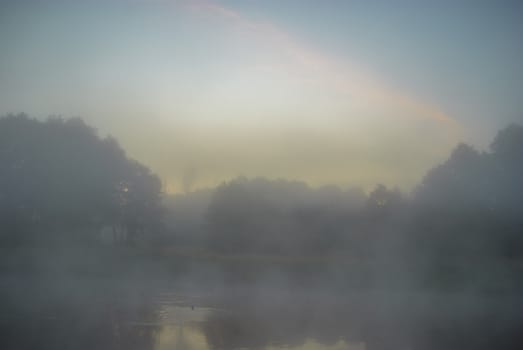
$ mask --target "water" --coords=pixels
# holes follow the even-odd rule
[[[518,297],[480,296],[469,294],[432,294],[401,291],[353,291],[341,293],[322,289],[306,290],[266,286],[223,286],[219,288],[202,288],[173,285],[166,283],[106,281],[54,281],[50,285],[47,279],[38,283],[25,281],[9,282],[9,294],[4,288],[0,328],[0,343],[2,349],[50,349],[207,350],[259,350],[357,350],[508,349],[519,349],[521,344],[521,304]]]

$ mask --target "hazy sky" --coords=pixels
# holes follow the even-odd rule
[[[149,166],[160,175],[169,192],[212,185],[239,175],[300,179],[315,185],[334,183],[342,186],[361,185],[367,188],[378,182],[410,190],[430,167],[443,160],[460,139],[484,149],[498,130],[511,122],[523,122],[523,6],[517,1],[456,1],[246,0],[10,1],[0,0],[0,114],[23,112],[42,118],[49,115],[80,116],[105,134],[115,135],[130,155]]]

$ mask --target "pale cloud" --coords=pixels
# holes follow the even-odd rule
[[[433,104],[422,100],[387,84],[367,70],[346,59],[336,58],[314,49],[295,38],[290,34],[269,21],[252,20],[235,10],[212,1],[203,0],[199,1],[194,0],[187,3],[188,8],[224,20],[238,32],[263,45],[279,55],[281,59],[278,63],[280,69],[304,82],[315,83],[327,86],[351,98],[358,103],[365,104],[370,110],[379,106],[387,109],[391,114],[404,117],[428,119],[444,124],[445,128],[454,129],[459,126],[456,120]]]
[[[351,57],[337,57],[316,48],[293,32],[267,20],[253,19],[246,14],[212,1],[143,0],[146,4],[154,2],[147,13],[126,7],[120,22],[102,16],[100,27],[113,29],[103,33],[86,26],[99,13],[87,13],[78,28],[89,40],[84,51],[93,53],[92,57],[77,56],[60,61],[54,50],[46,54],[33,49],[12,60],[9,79],[2,82],[5,92],[1,102],[5,112],[24,111],[36,116],[55,114],[84,117],[89,123],[118,138],[129,155],[144,163],[160,175],[168,191],[178,192],[216,185],[239,175],[295,179],[317,186],[331,183],[343,186],[361,185],[367,189],[379,182],[409,190],[416,185],[428,169],[444,159],[459,139],[459,124],[434,105],[400,89],[372,73],[371,67],[362,67]],[[50,29],[40,27],[31,29],[32,18],[28,18],[22,27],[41,32],[43,38],[66,32],[65,22],[50,12],[46,21],[53,24]],[[45,58],[54,65],[32,76],[32,56]],[[77,41],[75,36],[58,36],[65,52]],[[69,19],[81,14],[72,10],[61,14]],[[24,40],[17,40],[15,47]]]
[[[378,182],[408,190],[413,188],[430,168],[446,157],[459,138],[460,126],[455,120],[435,106],[388,84],[369,69],[360,67],[349,58],[335,57],[312,47],[271,22],[251,19],[246,15],[213,1],[185,1],[176,3],[176,10],[189,17],[192,30],[201,29],[195,41],[205,51],[209,45],[219,51],[209,53],[214,75],[203,79],[188,99],[172,102],[172,98],[166,98],[165,105],[174,104],[179,112],[164,112],[165,118],[145,127],[141,125],[118,132],[117,136],[134,157],[143,161],[162,176],[168,192],[179,192],[213,186],[237,176],[297,179],[316,187],[330,183],[345,186],[359,186],[370,189]],[[228,33],[232,38],[221,38]]]

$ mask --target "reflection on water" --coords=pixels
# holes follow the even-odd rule
[[[441,296],[411,295],[388,293],[354,293],[346,295],[331,295],[310,293],[266,292],[255,291],[239,293],[232,291],[206,295],[177,293],[175,288],[167,293],[132,289],[114,292],[105,287],[79,296],[74,294],[54,296],[23,298],[23,293],[16,296],[4,296],[0,321],[0,344],[2,349],[69,349],[146,350],[321,350],[398,350],[415,349],[424,350],[447,349],[520,349],[522,337],[519,331],[522,319],[517,303],[509,298],[484,299],[468,295]]]
[[[154,350],[197,350],[230,349],[295,350],[315,350],[319,349],[332,350],[365,350],[363,343],[355,344],[349,343],[343,339],[339,339],[332,344],[324,344],[313,338],[296,339],[299,344],[287,344],[284,337],[275,343],[276,334],[267,334],[267,325],[259,324],[250,329],[252,320],[244,314],[241,319],[231,311],[205,307],[200,308],[191,306],[176,306],[164,305],[161,312],[163,324],[155,335]],[[272,324],[282,327],[278,319],[273,319]],[[260,317],[259,312],[257,316],[251,314],[251,317]]]
[[[365,350],[364,343],[353,344],[341,339],[333,344],[323,344],[312,338],[305,338],[302,344],[295,345],[283,344],[270,344],[260,347],[250,345],[234,347],[221,346],[217,344],[210,344],[203,329],[196,325],[180,325],[176,326],[164,326],[157,334],[155,338],[155,343],[154,350],[201,350],[224,349],[250,349],[273,350],[342,350]]]
[[[176,326],[163,326],[156,336],[154,350],[171,350],[175,349],[198,350],[206,350],[210,349],[206,339],[205,335],[200,328],[190,325],[180,325]]]

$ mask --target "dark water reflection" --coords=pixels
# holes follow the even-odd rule
[[[422,293],[392,292],[362,292],[340,293],[262,288],[241,288],[206,291],[189,290],[172,286],[150,287],[130,285],[116,288],[110,282],[96,283],[90,282],[78,289],[77,283],[61,288],[62,293],[46,293],[44,286],[21,285],[15,294],[4,293],[0,321],[1,349],[78,349],[207,350],[220,349],[307,350],[326,349],[330,350],[473,349],[520,349],[523,342],[523,336],[519,334],[523,322],[521,303],[516,296],[492,297],[463,294],[430,295]]]

